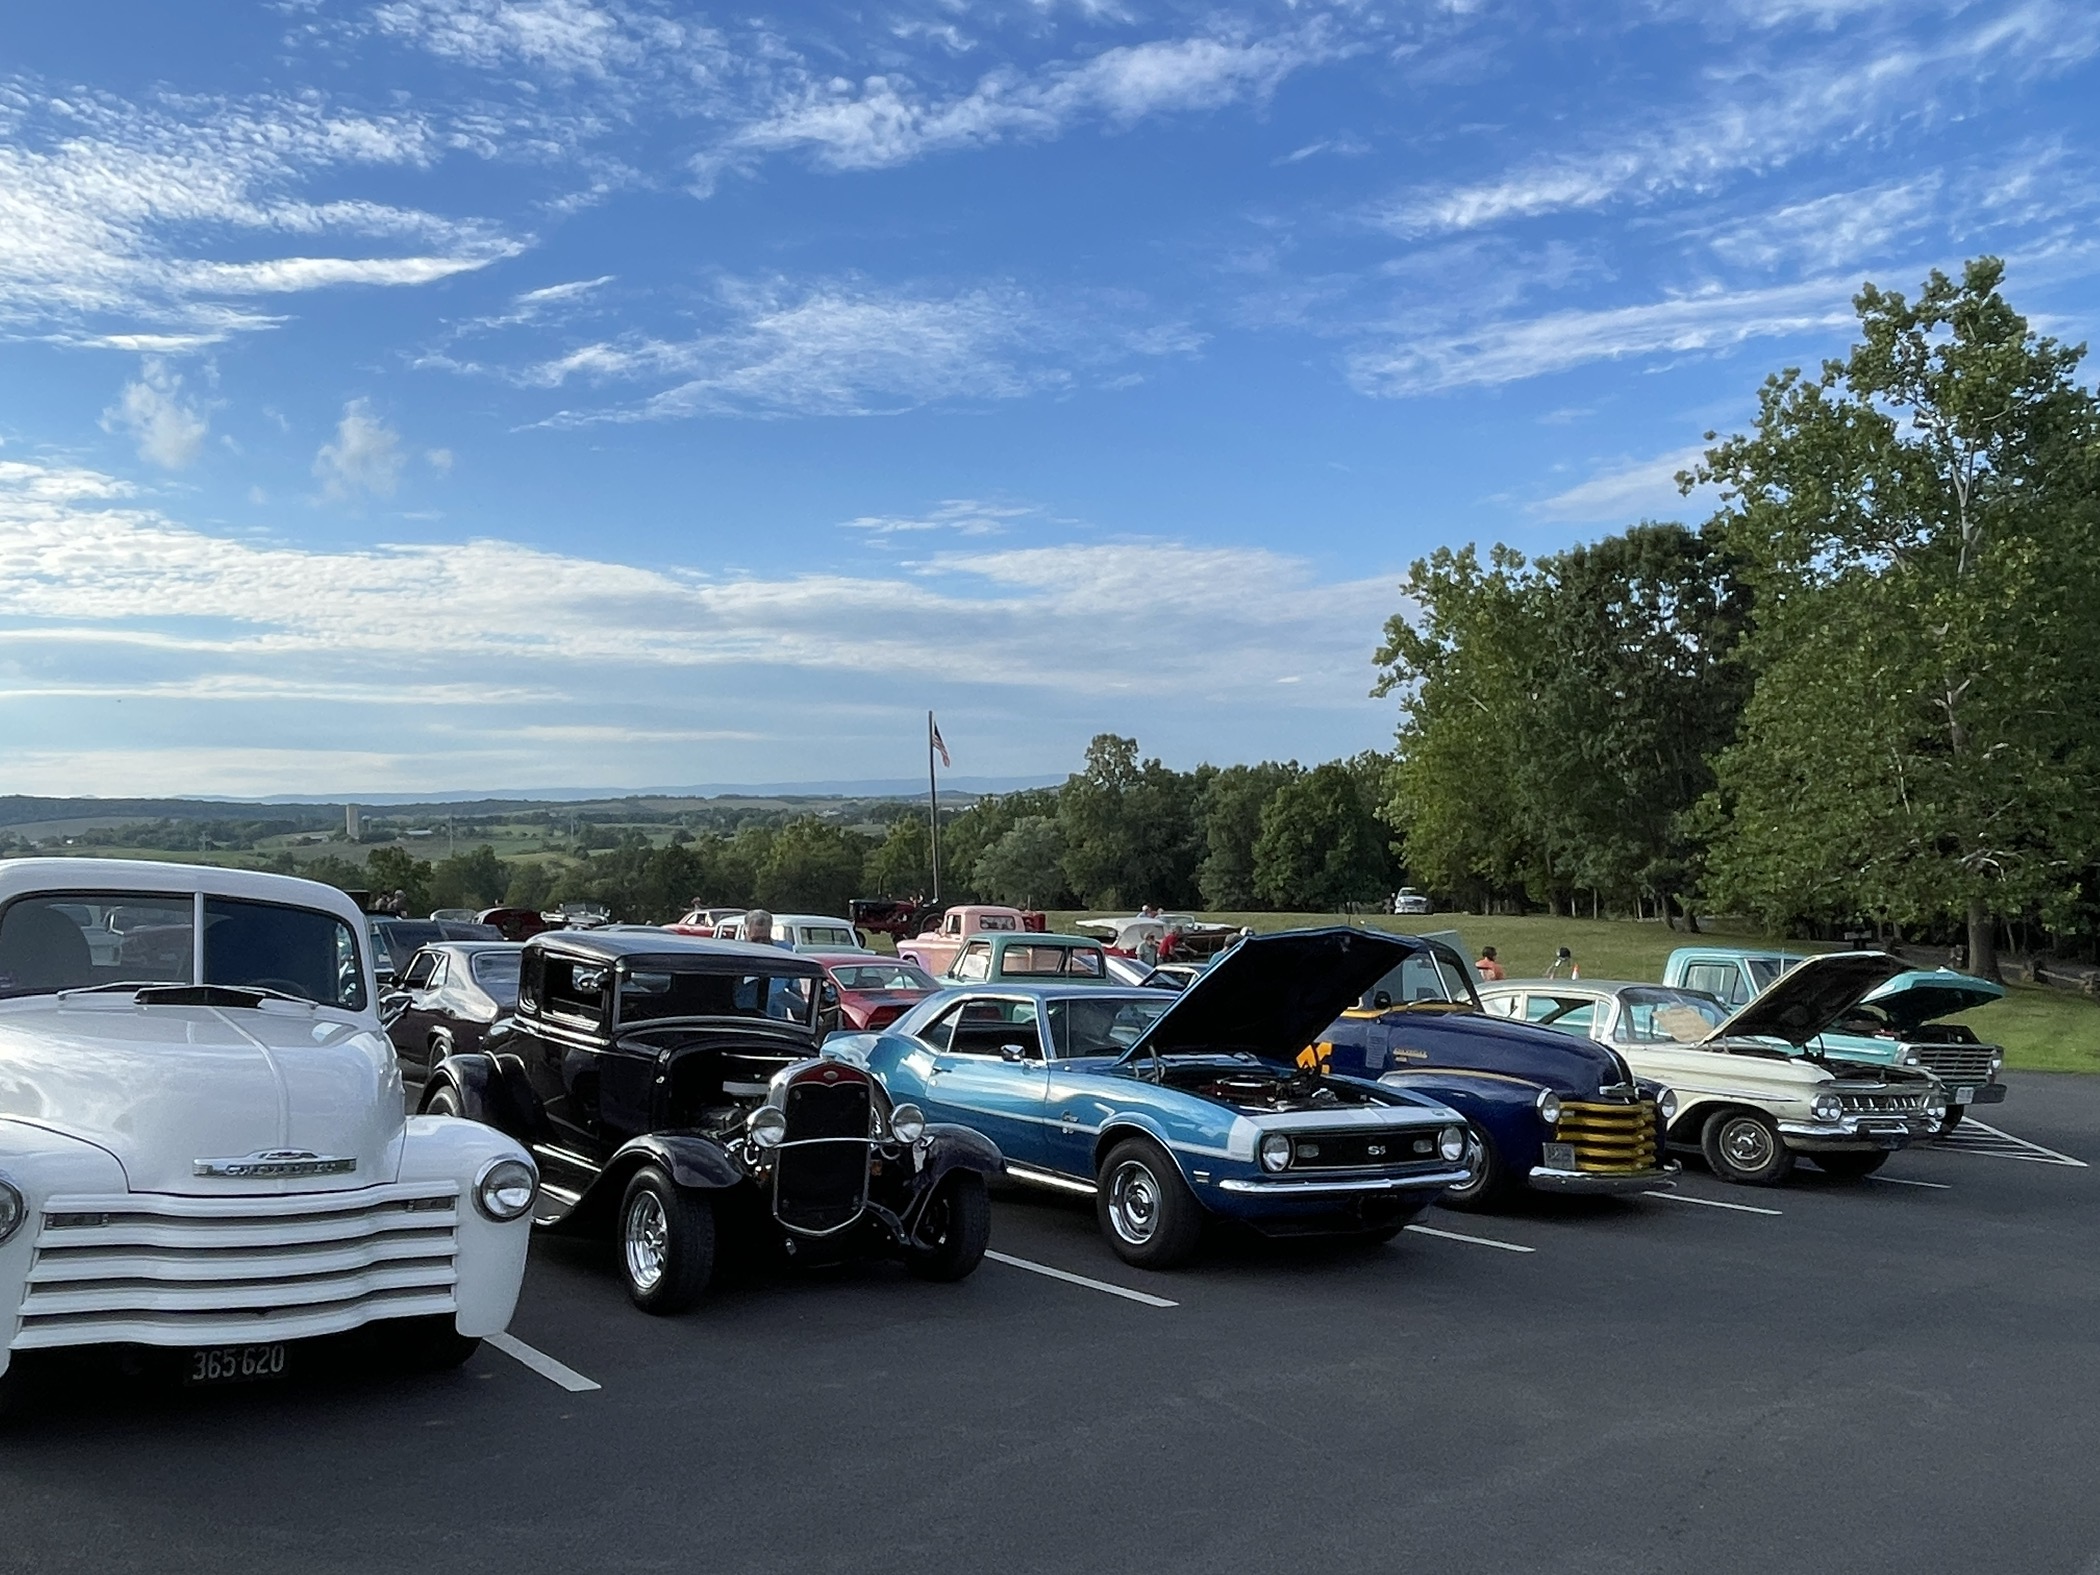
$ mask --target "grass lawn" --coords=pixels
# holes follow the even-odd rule
[[[1543,975],[1562,945],[1569,947],[1584,975],[1591,979],[1660,980],[1669,952],[1700,939],[1655,923],[1528,916],[1512,917],[1454,913],[1420,917],[1365,915],[1349,920],[1321,914],[1225,913],[1201,916],[1212,922],[1250,926],[1259,931],[1348,922],[1404,933],[1457,931],[1472,950],[1492,944],[1511,979]],[[2009,1066],[2023,1070],[2100,1072],[2100,1002],[2050,987],[2012,984],[2005,999],[1953,1020],[1969,1025],[1984,1040],[2005,1046]],[[1825,946],[1708,929],[1706,938],[1721,944],[1780,947],[1797,951],[1830,950]],[[1086,911],[1049,914],[1051,929],[1069,929],[1075,919],[1096,916]]]

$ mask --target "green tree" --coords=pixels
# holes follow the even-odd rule
[[[1275,907],[1299,911],[1334,911],[1351,904],[1376,900],[1387,892],[1391,872],[1386,829],[1360,794],[1357,774],[1345,762],[1328,762],[1278,789],[1261,813],[1261,833],[1253,850],[1256,894]]]
[[[863,869],[860,894],[868,896],[911,897],[930,892],[927,823],[923,815],[894,819],[882,840],[869,852]]]
[[[430,863],[416,859],[405,850],[397,847],[381,847],[373,850],[366,858],[366,875],[373,893],[389,896],[398,890],[403,894],[410,915],[422,915],[430,910],[430,885],[433,869]]]
[[[1260,902],[1255,883],[1255,846],[1261,834],[1262,811],[1281,788],[1303,774],[1295,761],[1285,764],[1272,762],[1224,767],[1208,780],[1194,807],[1204,850],[1195,875],[1201,902],[1212,911],[1252,910]]]
[[[1687,481],[1723,487],[1718,523],[1750,566],[1757,597],[1756,686],[1738,742],[1720,758],[1713,882],[1719,895],[1771,918],[1865,914],[1966,925],[1971,969],[1995,975],[1997,922],[2029,910],[2052,922],[2069,912],[2099,847],[2100,645],[2100,404],[2074,377],[2084,350],[2037,336],[2001,295],[2002,263],[1973,260],[1958,282],[1935,270],[1914,302],[1868,284],[1855,299],[1862,339],[1813,379],[1791,368],[1765,382],[1753,431],[1717,443]]]
[[[480,909],[500,904],[511,883],[512,869],[496,856],[493,847],[485,844],[464,853],[456,854],[433,864],[428,893],[433,908],[451,907]]]
[[[1084,770],[1068,779],[1058,796],[1058,820],[1066,846],[1064,867],[1069,887],[1089,906],[1110,907],[1145,901],[1178,907],[1198,901],[1195,872],[1203,851],[1194,815],[1197,796],[1215,772],[1210,767],[1189,775],[1173,772],[1156,758],[1139,762],[1137,740],[1103,733],[1089,743]]]
[[[555,884],[557,872],[546,860],[513,862],[511,879],[501,899],[504,905],[543,911],[549,906]]]
[[[1038,907],[1061,905],[1066,895],[1063,870],[1064,841],[1057,819],[1046,814],[1022,817],[978,857],[973,867],[971,881],[974,889],[991,900],[1009,904],[1032,904]]]
[[[788,822],[774,835],[766,858],[757,871],[757,896],[760,903],[777,911],[803,911],[824,914],[844,914],[858,886],[870,846],[869,838],[811,815]]]

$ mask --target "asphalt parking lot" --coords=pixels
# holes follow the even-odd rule
[[[1084,1202],[1005,1194],[996,1209],[993,1261],[961,1286],[923,1285],[884,1265],[735,1282],[682,1320],[635,1314],[590,1248],[538,1242],[508,1353],[488,1345],[460,1372],[429,1380],[355,1373],[204,1395],[129,1383],[52,1405],[0,1435],[0,1569],[559,1571],[1221,1570],[1672,1571],[1707,1568],[2100,1572],[2099,1170],[2100,1080],[2027,1073],[1989,1119],[2017,1142],[1980,1133],[1895,1157],[1882,1180],[1833,1186],[1807,1170],[1774,1192],[1728,1188],[1689,1168],[1675,1196],[1475,1217],[1434,1210],[1392,1245],[1366,1252],[1226,1241],[1188,1273],[1142,1276],[1111,1256]]]

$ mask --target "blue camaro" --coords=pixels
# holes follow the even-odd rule
[[[1164,1269],[1193,1255],[1208,1215],[1238,1219],[1268,1234],[1348,1234],[1387,1240],[1449,1186],[1465,1183],[1469,1132],[1457,1113],[1431,1097],[1297,1065],[1299,1052],[1347,1005],[1423,944],[1413,938],[1349,929],[1323,929],[1252,937],[1237,944],[1180,994],[1102,985],[997,983],[948,990],[927,999],[879,1034],[833,1035],[824,1052],[868,1066],[897,1099],[917,1102],[937,1121],[961,1121],[995,1139],[1014,1180],[1095,1197],[1101,1226],[1118,1255],[1135,1266]]]

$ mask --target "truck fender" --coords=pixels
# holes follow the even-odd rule
[[[951,1170],[969,1170],[984,1175],[988,1180],[1000,1178],[1006,1168],[1003,1154],[992,1140],[974,1129],[957,1124],[933,1123],[925,1128],[926,1160],[921,1176],[929,1191]]]

